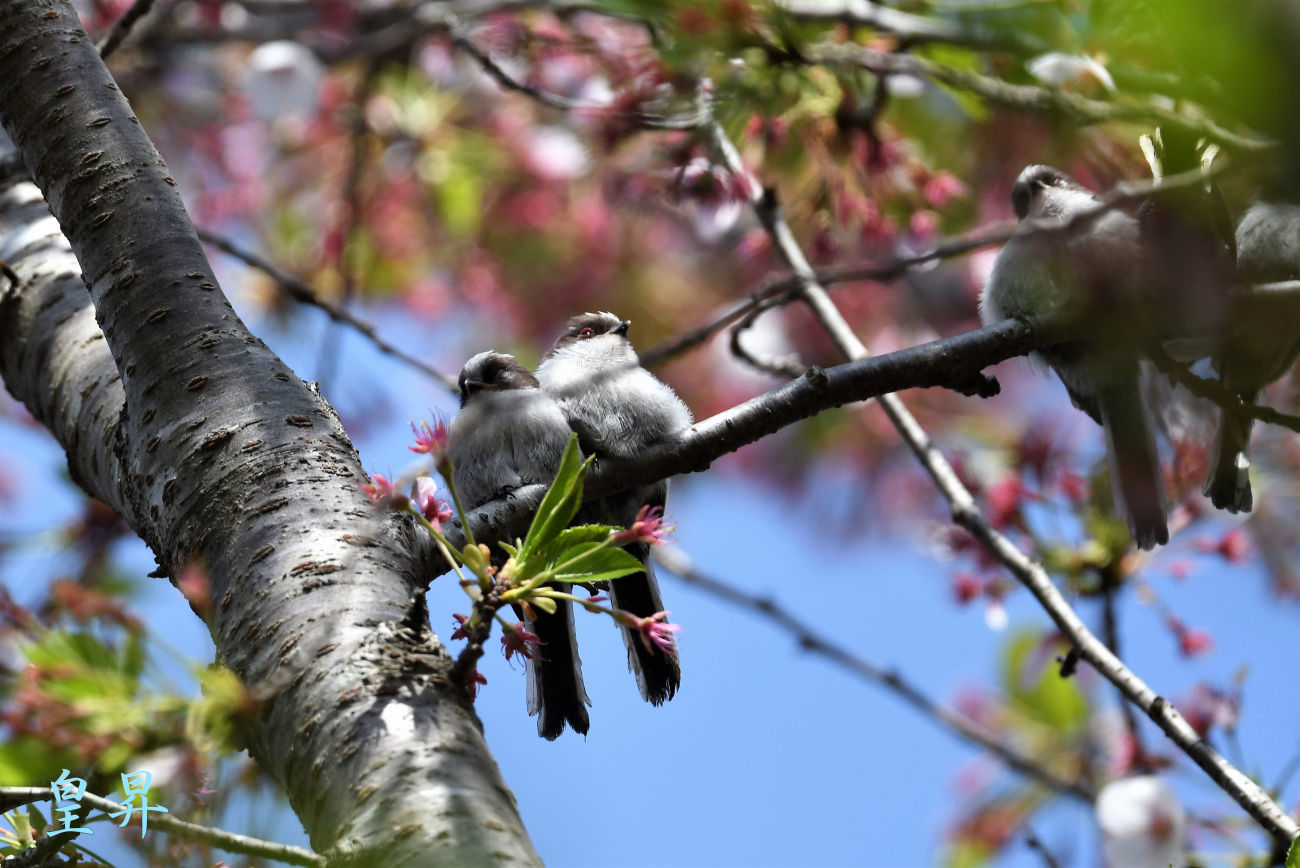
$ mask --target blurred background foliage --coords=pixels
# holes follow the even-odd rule
[[[1149,176],[1137,139],[1174,115],[1216,136],[1232,168],[1220,181],[1236,214],[1267,186],[1284,193],[1300,190],[1300,114],[1293,110],[1300,21],[1291,3],[1158,0],[952,0],[860,5],[903,16],[898,28],[809,13],[810,4],[731,0],[602,0],[588,4],[181,0],[156,4],[109,63],[184,192],[197,225],[304,282],[319,299],[375,321],[407,353],[451,376],[469,355],[490,346],[534,364],[572,312],[608,308],[633,321],[635,341],[702,419],[779,383],[734,358],[725,328],[682,353],[656,351],[787,273],[746,199],[749,183],[772,187],[800,245],[833,289],[837,306],[872,351],[885,352],[977,326],[976,299],[997,247],[991,243],[879,277],[833,278],[844,269],[878,269],[1010,219],[1009,185],[1027,162],[1058,164],[1095,189]],[[59,554],[46,575],[9,582],[1,597],[0,781],[47,782],[67,767],[107,795],[121,772],[149,764],[170,807],[201,823],[251,791],[266,797],[272,786],[237,753],[239,723],[258,703],[222,670],[174,649],[131,611],[145,581],[113,554],[129,531],[101,506],[63,503],[63,529],[35,543]],[[1210,428],[1193,418],[1169,419],[1166,449],[1179,541],[1155,560],[1136,558],[1105,497],[1088,496],[1101,473],[1094,429],[1066,409],[1058,385],[1010,364],[999,369],[1004,394],[988,403],[936,389],[907,395],[908,404],[949,453],[995,523],[1036,552],[1082,600],[1133,590],[1188,659],[1210,647],[1146,578],[1262,558],[1275,600],[1294,598],[1299,452],[1294,434],[1260,426],[1256,447],[1263,503],[1246,525],[1225,524],[1200,497]],[[960,530],[884,417],[870,406],[824,414],[729,456],[711,472],[736,478],[838,540],[904,540],[932,556],[958,604],[980,604],[996,629],[1016,588]],[[1143,752],[1090,672],[1059,678],[1060,640],[1051,629],[1006,631],[994,673],[956,702],[960,712],[1084,786],[1170,762]],[[275,275],[214,252],[235,305],[274,335],[308,334],[297,373],[317,381],[359,441],[424,414],[378,364],[343,359],[343,328],[308,311]],[[956,816],[937,851],[951,865],[977,865],[1007,854],[1025,822],[1059,794],[1002,779],[960,788]],[[839,360],[831,343],[802,306],[767,311],[741,339],[755,352],[829,366]],[[0,451],[0,558],[19,559],[31,544],[20,516],[55,483],[37,482],[16,446]],[[1184,707],[1207,730],[1236,726],[1240,682],[1201,685]],[[138,843],[148,864],[210,864],[211,850],[155,836]],[[739,148],[749,177],[732,175],[692,123],[708,110]],[[91,36],[101,37],[132,4],[119,0],[84,0],[78,6]],[[907,61],[901,72],[815,58],[845,45]],[[0,402],[7,440],[19,444],[32,423],[20,406]],[[1268,393],[1275,406],[1294,409],[1297,389],[1288,376]],[[405,460],[376,446],[376,461]]]

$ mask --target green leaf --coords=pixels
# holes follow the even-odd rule
[[[1285,868],[1300,868],[1300,838],[1296,838],[1292,840],[1285,862]]]
[[[556,580],[568,582],[592,582],[613,580],[628,575],[644,571],[644,567],[638,559],[619,548],[604,546],[599,543],[587,542],[570,547],[560,556],[559,563],[565,563],[564,572],[556,574]]]
[[[540,505],[521,550],[520,559],[525,560],[556,538],[572,521],[582,501],[583,482],[586,470],[595,457],[582,461],[576,434],[572,434],[555,477]]]
[[[121,653],[121,659],[124,672],[133,680],[137,682],[144,669],[145,663],[145,645],[143,632],[138,630],[132,630],[127,633],[125,646]]]
[[[60,768],[69,767],[77,762],[70,749],[55,749],[34,736],[24,735],[0,744],[0,781],[10,784],[33,786],[46,786],[58,776]]]
[[[558,606],[555,600],[546,596],[535,596],[529,598],[528,602],[535,608],[539,609],[548,614],[554,614],[557,610]]]
[[[583,543],[600,543],[606,541],[613,529],[605,525],[590,524],[568,527],[561,531],[550,543],[540,546],[532,554],[535,561],[547,568],[553,568],[567,559],[566,550]]]
[[[1056,660],[1063,648],[1057,644],[1045,644],[1043,635],[1035,630],[1014,635],[1004,649],[1001,663],[1003,687],[1013,707],[1033,720],[1046,725],[1057,732],[1068,733],[1085,724],[1088,712],[1088,701],[1073,678],[1061,678]]]
[[[48,824],[43,814],[37,805],[28,805],[26,809],[31,826],[39,833],[43,834]]]
[[[568,527],[556,537],[556,544],[565,548],[588,542],[605,542],[612,530],[621,530],[621,528],[611,528],[611,526],[600,524],[587,524]]]

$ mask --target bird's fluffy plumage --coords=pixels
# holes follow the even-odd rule
[[[1139,327],[1133,319],[1142,296],[1140,232],[1136,219],[1118,210],[1107,211],[1083,227],[1059,232],[1034,231],[1034,221],[1062,220],[1097,206],[1096,196],[1059,170],[1045,166],[1028,166],[1013,186],[1012,201],[1022,226],[999,253],[980,300],[982,320],[989,325],[1012,317],[1025,319],[1063,314],[1107,322],[1109,330],[1095,337],[1045,349],[1041,356],[1059,375],[1073,403],[1105,428],[1117,511],[1127,520],[1136,543],[1143,549],[1167,542],[1167,500],[1151,423],[1139,393],[1137,346]]]
[[[628,459],[684,431],[692,422],[690,411],[673,390],[640,366],[639,359],[627,336],[628,323],[607,312],[581,314],[570,319],[564,331],[536,371],[542,387],[553,396],[572,429],[578,433],[584,453]],[[624,628],[630,666],[643,697],[655,705],[672,698],[681,680],[677,659],[645,647],[634,630]],[[666,480],[587,503],[579,514],[579,520],[625,526],[631,523],[642,505],[665,506],[667,494]],[[611,603],[644,618],[664,609],[646,545],[637,545],[628,549],[645,564],[646,571],[610,582]]]
[[[549,394],[539,388],[536,378],[511,356],[490,351],[476,355],[467,362],[460,375],[462,409],[452,421],[449,432],[449,456],[453,464],[453,481],[466,508],[470,510],[528,484],[551,484],[571,434],[565,418]],[[540,641],[535,656],[526,660],[529,714],[537,715],[539,735],[554,740],[567,724],[584,735],[590,726],[586,707],[591,704],[583,683],[571,603],[557,600],[557,612],[550,614],[538,611],[529,625]],[[496,567],[504,564],[504,555],[499,553],[492,558]]]

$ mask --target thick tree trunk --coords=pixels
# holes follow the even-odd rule
[[[242,324],[217,285],[171,178],[66,2],[23,0],[0,5],[0,118],[40,189],[11,176],[0,191],[0,255],[22,279],[0,290],[0,372],[8,388],[65,446],[73,478],[123,516],[155,552],[162,575],[175,577],[188,562],[202,563],[211,584],[210,630],[222,659],[261,700],[259,717],[248,736],[250,753],[281,782],[317,850],[374,865],[538,863],[461,685],[448,683],[450,660],[427,625],[419,542],[409,522],[375,515],[358,486],[364,470],[334,411]]]

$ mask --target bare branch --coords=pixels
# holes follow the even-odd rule
[[[1286,414],[1268,406],[1244,401],[1241,396],[1223,386],[1219,380],[1209,380],[1198,376],[1190,370],[1189,366],[1172,358],[1158,345],[1147,347],[1146,354],[1161,372],[1196,396],[1210,401],[1221,407],[1229,407],[1242,414],[1263,422],[1300,432],[1300,415]],[[1285,287],[1300,298],[1300,281],[1289,281],[1284,283],[1265,284],[1254,287],[1238,298],[1248,303],[1249,296],[1260,290],[1275,294]]]
[[[377,349],[415,368],[443,385],[453,392],[457,391],[456,378],[440,372],[421,359],[409,354],[382,338],[374,325],[356,316],[339,306],[317,296],[313,288],[300,279],[284,271],[258,255],[242,248],[225,238],[207,230],[199,229],[198,234],[202,241],[267,274],[294,300],[320,309],[336,322],[349,326],[372,342]]]
[[[119,19],[114,25],[109,34],[105,36],[97,46],[101,58],[106,59],[123,43],[137,22],[147,15],[152,8],[154,0],[136,0],[131,6]]]
[[[858,66],[877,74],[903,74],[927,78],[954,88],[974,93],[989,101],[1023,112],[1063,115],[1080,124],[1114,121],[1143,121],[1185,131],[1196,137],[1204,137],[1231,151],[1258,153],[1274,149],[1275,142],[1260,137],[1235,133],[1210,120],[1191,119],[1176,111],[1153,103],[1105,102],[1053,88],[1008,83],[998,78],[951,67],[912,55],[878,51],[852,43],[822,43],[806,49],[803,58],[814,64]]]
[[[1023,227],[1017,221],[1002,221],[937,243],[927,250],[878,264],[867,264],[809,272],[819,285],[827,287],[840,283],[870,280],[887,281],[899,278],[916,266],[962,255],[983,248],[1003,244],[1019,231],[1026,233],[1077,232],[1110,210],[1143,200],[1156,190],[1167,191],[1193,187],[1230,170],[1228,162],[1219,160],[1210,172],[1191,171],[1168,176],[1158,185],[1153,181],[1121,181],[1099,196],[1097,204],[1066,219],[1043,218],[1025,223]],[[801,277],[793,276],[772,281],[744,298],[730,305],[708,322],[640,353],[643,363],[649,365],[660,363],[702,344],[723,329],[749,314],[793,300],[800,291]]]
[[[1026,846],[1038,853],[1041,857],[1045,868],[1060,868],[1060,864],[1054,855],[1043,843],[1037,836],[1032,828],[1026,827],[1024,838]]]
[[[1065,779],[1054,772],[1040,759],[1028,756],[975,721],[936,703],[894,671],[879,667],[816,633],[812,627],[796,618],[769,598],[751,594],[697,571],[690,556],[676,546],[663,546],[654,550],[657,562],[687,583],[716,597],[759,614],[778,625],[794,637],[802,649],[821,655],[870,682],[885,688],[914,708],[962,739],[991,753],[1009,767],[1056,792],[1090,803],[1095,799],[1095,793],[1085,781]]]
[[[972,27],[948,20],[909,13],[863,0],[778,0],[777,6],[798,19],[842,21],[852,25],[870,27],[896,36],[904,44],[941,43],[984,49],[1007,49],[1028,53],[1038,53],[1048,50],[1050,45],[1018,31],[1001,31],[980,27]]]
[[[231,852],[257,856],[299,866],[324,866],[328,862],[324,857],[303,848],[263,840],[177,819],[166,813],[159,813],[148,818],[148,824],[158,830],[185,840],[199,841]],[[53,799],[53,793],[49,787],[2,787],[0,797],[24,798],[27,802]],[[121,811],[123,805],[109,799],[87,792],[79,800],[106,814]]]
[[[1210,747],[1167,700],[1155,693],[1088,629],[1041,566],[1021,552],[988,521],[948,462],[896,396],[886,394],[879,399],[884,410],[951,506],[954,521],[972,534],[1038,599],[1039,603],[1083,657],[1149,717],[1226,792],[1266,830],[1280,846],[1300,835],[1300,827],[1264,790]],[[804,297],[845,357],[861,361],[869,354],[829,298],[777,210],[757,191],[751,203],[794,275],[802,281]],[[746,171],[736,150],[717,122],[710,124],[710,132],[725,164],[739,176]]]
[[[464,28],[450,17],[443,21],[452,34],[453,44],[477,61],[483,70],[504,89],[522,94],[545,106],[567,112],[603,110],[605,106],[594,103],[586,103],[546,91],[524,82],[510,74],[489,54],[481,49],[465,35]],[[629,111],[628,115],[641,129],[667,131],[688,131],[698,128],[700,120],[697,116],[667,117]]]

